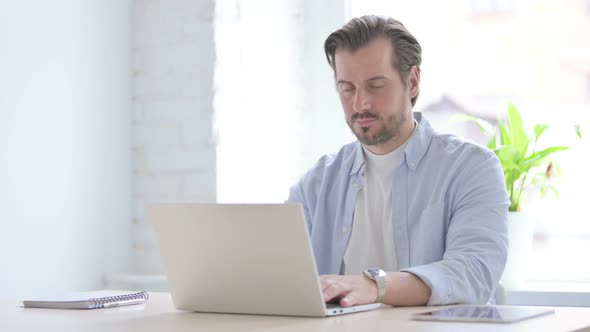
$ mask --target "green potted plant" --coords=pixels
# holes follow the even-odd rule
[[[520,113],[514,104],[509,103],[507,110],[507,119],[505,123],[499,116],[497,126],[476,117],[465,115],[461,117],[477,124],[479,128],[488,138],[487,147],[495,152],[503,168],[505,182],[510,200],[508,225],[510,249],[505,271],[501,282],[507,288],[515,288],[524,280],[523,276],[528,255],[532,246],[534,223],[530,215],[522,212],[523,203],[527,189],[538,190],[543,197],[550,190],[559,197],[558,192],[551,182],[551,178],[557,168],[551,157],[556,153],[570,148],[565,146],[553,146],[542,149],[538,149],[537,143],[544,132],[548,129],[550,125],[542,124],[535,125],[532,133],[527,133],[524,128],[522,118]],[[576,134],[581,138],[580,127],[576,126]]]
[[[504,173],[505,182],[511,203],[508,211],[521,211],[526,190],[532,185],[536,186],[543,196],[550,190],[558,196],[558,192],[548,179],[554,174],[556,166],[550,158],[554,153],[570,149],[565,146],[553,146],[541,150],[537,150],[537,143],[542,134],[548,129],[550,125],[542,124],[535,125],[533,133],[529,134],[525,131],[521,115],[514,104],[509,102],[507,112],[507,124],[499,118],[497,127],[484,120],[471,116],[462,116],[465,118],[476,123],[480,129],[488,138],[487,147],[494,151],[501,163]],[[576,134],[581,137],[580,128],[576,126]]]

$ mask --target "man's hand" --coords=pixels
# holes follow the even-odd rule
[[[323,295],[326,302],[332,301],[340,299],[340,305],[344,307],[349,307],[355,305],[374,303],[378,296],[378,292],[376,283],[363,275],[322,275],[320,278]],[[384,304],[395,306],[413,306],[426,305],[431,295],[431,289],[419,278],[411,273],[403,272],[387,272],[386,281],[387,287],[383,301]]]
[[[347,307],[364,304],[374,303],[378,296],[378,290],[375,282],[362,275],[348,275],[344,276],[340,275],[322,275],[320,278],[323,295],[325,302],[328,302],[340,298],[340,305],[343,307]]]

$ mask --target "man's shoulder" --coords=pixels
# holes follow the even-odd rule
[[[350,164],[351,165],[354,161],[360,144],[356,141],[345,145],[340,148],[340,150],[335,153],[326,154],[321,157],[311,169],[321,168],[338,167]]]
[[[301,177],[299,181],[292,189],[290,195],[290,200],[310,200],[315,202],[323,186],[328,186],[333,189],[337,187],[336,192],[344,193],[342,185],[346,183],[352,168],[358,156],[358,150],[360,147],[358,142],[354,142],[343,146],[337,153],[324,155]],[[299,199],[293,197],[299,197]],[[302,197],[308,197],[304,199]]]
[[[336,153],[326,154],[319,158],[319,159],[306,173],[305,177],[309,179],[314,178],[316,179],[334,176],[338,174],[344,174],[348,175],[354,164],[357,157],[360,142],[355,141],[341,147]]]
[[[419,132],[413,144],[410,144],[409,149],[411,161],[417,162],[419,158],[424,158],[428,160],[428,164],[434,164],[438,167],[442,163],[447,162],[451,164],[464,162],[469,163],[496,158],[494,152],[479,144],[471,140],[449,133],[441,133],[431,127],[428,121],[419,114],[420,123]]]
[[[468,158],[468,159],[477,158],[489,159],[495,156],[493,152],[487,148],[471,140],[451,134],[435,134],[432,139],[433,149],[429,150],[433,152],[442,154],[458,160]]]

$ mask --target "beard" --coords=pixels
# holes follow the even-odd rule
[[[407,112],[403,112],[396,114],[392,114],[385,117],[369,112],[362,113],[357,113],[352,115],[347,121],[348,126],[361,143],[367,146],[379,145],[394,138],[400,134],[400,129],[407,120]],[[354,127],[353,124],[356,119],[375,119],[371,126],[361,127]],[[374,133],[370,133],[372,129]]]

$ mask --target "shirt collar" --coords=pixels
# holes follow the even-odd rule
[[[414,134],[410,138],[405,148],[404,155],[404,159],[408,168],[414,170],[418,167],[426,152],[434,135],[434,131],[427,120],[423,116],[421,112],[413,112],[414,119],[419,123]],[[350,175],[356,174],[365,167],[365,160],[361,143],[357,140],[356,144],[353,164],[351,170]]]
[[[406,146],[405,153],[405,158],[408,168],[415,170],[419,165],[426,153],[430,145],[432,138],[435,133],[434,129],[430,125],[428,121],[423,116],[421,112],[414,112],[414,117],[419,124],[415,133]]]

